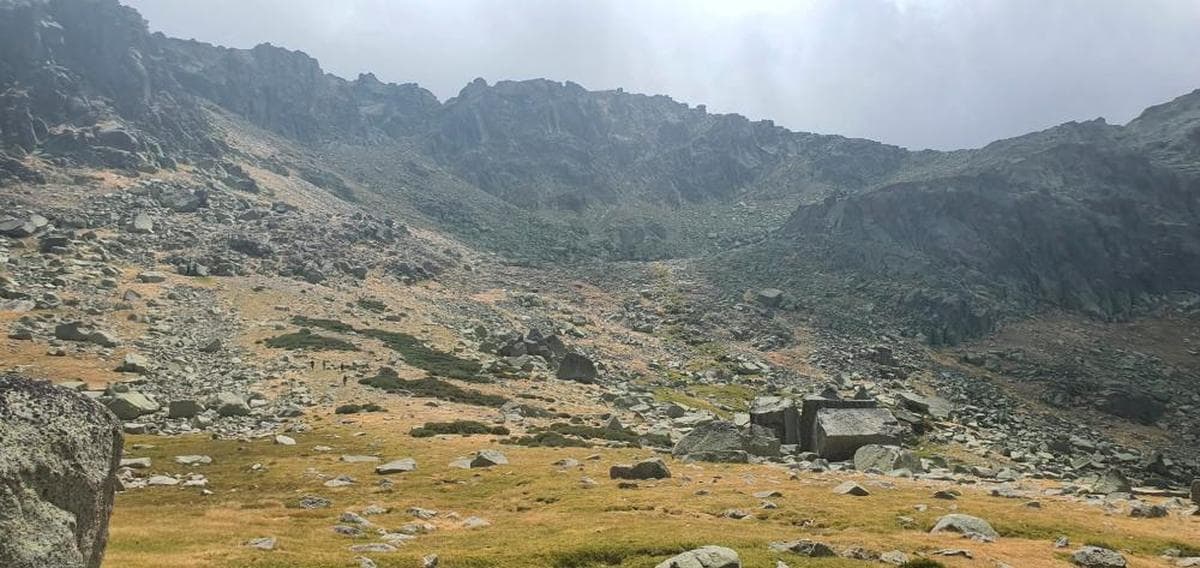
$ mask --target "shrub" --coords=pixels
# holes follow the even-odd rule
[[[380,406],[374,403],[369,403],[361,405],[359,404],[350,403],[339,406],[335,409],[335,414],[354,414],[362,412],[385,412],[386,410]]]
[[[362,308],[375,312],[381,313],[387,311],[388,309],[387,305],[383,302],[379,300],[370,298],[362,298],[357,301],[357,305]]]
[[[391,392],[404,391],[420,397],[436,398],[453,402],[489,407],[501,407],[509,400],[503,396],[486,394],[475,390],[463,389],[445,381],[431,377],[408,381],[400,379],[394,370],[385,367],[374,377],[360,379],[359,383]]]
[[[309,329],[303,328],[297,332],[282,335],[267,339],[265,343],[268,347],[291,350],[326,351],[357,351],[358,349],[353,343],[335,338],[312,333]]]
[[[409,432],[411,436],[420,438],[446,434],[456,434],[467,436],[478,434],[507,435],[511,432],[504,426],[489,426],[476,421],[458,420],[453,422],[434,423],[428,423]]]
[[[391,349],[401,354],[407,364],[425,370],[432,374],[472,382],[489,382],[484,378],[479,378],[478,375],[482,367],[478,362],[463,359],[456,356],[429,348],[414,337],[407,334],[374,329],[367,329],[360,332],[365,335],[379,340]]]
[[[311,327],[339,333],[348,333],[354,331],[354,328],[350,325],[337,320],[330,319],[312,318],[300,315],[297,315],[292,317],[292,323],[298,326],[305,327]]]
[[[501,443],[513,445],[517,445],[529,447],[579,447],[586,448],[592,446],[587,442],[576,438],[564,436],[556,432],[550,431],[541,431],[531,436],[527,436],[516,438],[509,438],[501,441]]]

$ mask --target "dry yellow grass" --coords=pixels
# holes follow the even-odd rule
[[[383,567],[419,566],[423,554],[438,553],[445,567],[517,567],[652,566],[673,551],[713,542],[737,548],[747,566],[771,566],[779,558],[794,566],[857,566],[862,562],[840,559],[812,560],[769,552],[768,541],[811,537],[839,547],[862,546],[879,551],[898,549],[912,553],[945,548],[970,548],[976,559],[945,559],[946,566],[991,566],[1000,561],[1023,568],[1064,567],[1063,552],[1050,544],[1057,535],[1068,535],[1073,543],[1100,542],[1126,549],[1133,568],[1168,565],[1155,555],[1174,543],[1200,543],[1200,518],[1134,519],[1063,499],[1041,498],[1042,509],[1030,509],[1020,500],[991,497],[981,488],[962,487],[963,498],[950,502],[931,499],[931,493],[947,484],[832,474],[805,474],[794,480],[781,467],[670,463],[675,477],[624,491],[606,476],[608,465],[649,455],[640,450],[597,450],[600,460],[583,460],[592,450],[502,447],[513,464],[486,470],[457,470],[447,465],[455,457],[496,445],[492,437],[413,439],[405,433],[428,417],[416,403],[387,414],[351,418],[352,424],[340,423],[344,417],[312,416],[313,432],[297,435],[297,447],[276,446],[269,441],[213,441],[199,435],[177,438],[131,437],[126,444],[153,444],[153,449],[128,451],[129,456],[154,458],[154,473],[204,472],[215,494],[206,497],[189,488],[150,488],[130,491],[118,497],[106,566],[124,568],[208,566],[317,567],[350,566],[355,555],[347,547],[373,539],[349,539],[331,532],[341,512],[378,504],[392,508],[392,513],[370,518],[377,526],[395,529],[412,520],[404,511],[412,506],[483,517],[494,525],[470,531],[443,517],[433,521],[439,529],[390,554],[368,554]],[[954,510],[987,518],[1004,537],[991,544],[975,543],[953,535],[926,534],[937,517]],[[340,463],[340,454],[375,454],[385,460],[414,456],[419,470],[392,477],[392,490],[379,489],[372,465]],[[874,493],[862,499],[833,495],[830,488],[847,477],[857,479]],[[307,511],[287,506],[305,494],[323,495],[335,502],[331,509]],[[214,456],[215,464],[191,468],[174,465],[172,456],[196,453]],[[277,536],[279,549],[269,552],[248,549],[243,542],[261,536]],[[359,483],[349,488],[323,488],[323,476],[352,475]],[[774,510],[760,509],[753,492],[780,490]],[[582,461],[582,467],[561,472],[551,464],[568,456]],[[749,511],[752,517],[738,521],[719,516],[731,507]],[[896,521],[900,515],[914,518],[917,529],[904,529]],[[579,484],[584,475],[597,480],[598,486],[587,490]],[[331,452],[314,452],[316,445],[332,446]]]

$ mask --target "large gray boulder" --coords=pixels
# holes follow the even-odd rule
[[[227,417],[232,416],[245,416],[250,414],[250,408],[244,398],[234,393],[228,392],[219,392],[207,402],[206,406],[215,410],[221,416]]]
[[[924,472],[920,458],[915,453],[897,446],[870,444],[857,449],[854,454],[854,464],[857,471],[879,470],[885,473],[895,470],[904,469],[914,473]]]
[[[120,424],[115,417],[101,406],[79,393],[44,382],[0,374],[0,544],[0,566],[7,568],[99,568],[106,543],[123,442]]]
[[[789,398],[771,396],[757,397],[751,405],[749,411],[750,423],[771,430],[782,444],[800,444],[800,413],[794,400]]]
[[[1112,550],[1094,546],[1087,546],[1073,553],[1071,559],[1073,564],[1086,568],[1125,568],[1127,565],[1125,558],[1120,554]]]
[[[563,380],[570,380],[583,383],[591,383],[595,381],[598,376],[598,372],[592,360],[583,355],[574,352],[570,352],[565,355],[559,365],[556,375],[557,378]]]
[[[702,461],[743,463],[748,461],[750,456],[780,456],[780,442],[770,430],[754,425],[744,429],[726,421],[712,421],[698,426],[678,441],[672,451],[674,456]]]
[[[947,531],[959,533],[965,535],[979,535],[991,538],[998,538],[999,534],[992,528],[988,522],[980,518],[964,514],[948,514],[940,518],[930,532],[935,533]]]
[[[610,479],[638,480],[662,479],[671,477],[671,472],[663,461],[659,458],[651,458],[639,462],[635,464],[617,464],[610,467]]]
[[[157,412],[161,406],[142,393],[131,391],[122,393],[115,393],[107,404],[110,410],[119,418],[123,420],[132,420],[144,415]]]
[[[675,556],[657,565],[656,568],[742,568],[739,556],[733,549],[717,546],[705,546],[700,548],[688,551]]]
[[[1132,490],[1132,484],[1120,470],[1113,468],[1105,472],[1092,487],[1092,493],[1106,495],[1114,493],[1130,493]]]
[[[813,430],[813,450],[822,457],[833,460],[841,460],[851,458],[859,448],[870,444],[899,446],[902,430],[900,424],[888,409],[877,408],[820,408],[816,413]]]

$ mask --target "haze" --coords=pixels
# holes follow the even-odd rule
[[[590,89],[622,88],[708,106],[711,111],[740,113],[754,119],[769,118],[792,129],[869,138],[913,148],[972,147],[1067,121],[1104,117],[1111,122],[1126,122],[1143,109],[1200,87],[1200,2],[1189,0],[968,0],[859,0],[812,2],[673,0],[634,2],[571,0],[490,1],[486,0],[205,0],[125,0],[144,14],[154,31],[235,47],[251,47],[261,41],[304,51],[320,60],[325,70],[349,78],[368,71],[389,82],[417,82],[445,100],[476,76],[494,81],[540,77],[575,81]]]

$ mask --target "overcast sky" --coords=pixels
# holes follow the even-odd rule
[[[707,104],[711,111],[740,113],[753,119],[768,118],[792,129],[870,138],[913,148],[969,148],[1066,121],[1101,117],[1123,124],[1145,107],[1200,88],[1200,0],[230,0],[122,0],[141,11],[153,30],[237,48],[266,42],[304,51],[320,60],[325,70],[350,79],[368,70],[387,82],[417,82],[445,100],[477,76],[493,81],[541,77],[574,81],[590,89],[624,88],[628,91],[667,95],[692,104]]]

